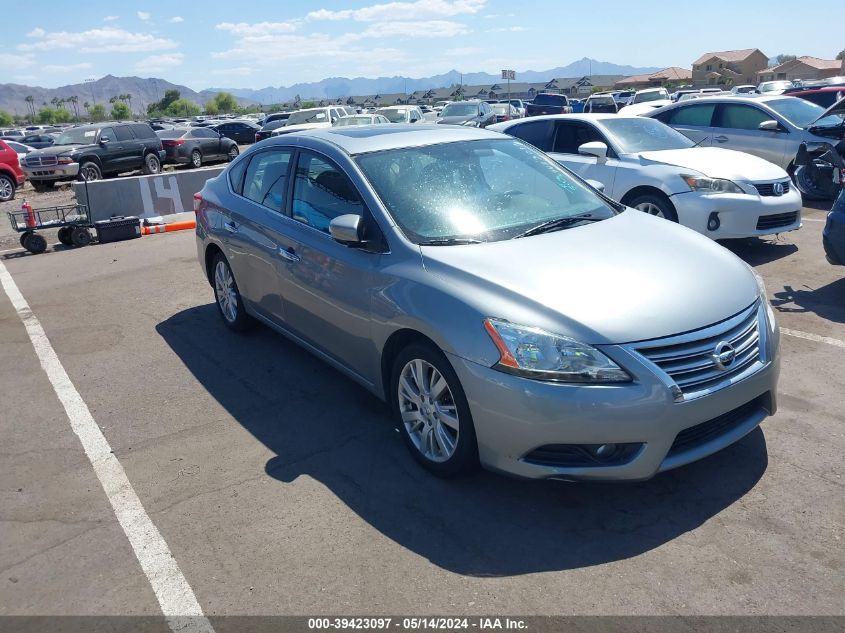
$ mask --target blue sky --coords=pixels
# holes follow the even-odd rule
[[[161,77],[194,88],[279,86],[337,76],[432,75],[450,70],[498,72],[501,68],[545,70],[585,57],[635,66],[689,66],[703,52],[756,46],[770,56],[785,53],[831,58],[843,47],[842,18],[830,4],[829,20],[822,19],[817,11],[803,10],[790,1],[711,1],[697,4],[647,0],[615,1],[414,0],[393,2],[320,0],[300,1],[252,0],[242,3],[153,1],[125,3],[109,0],[86,0],[82,2],[15,3],[15,29],[5,29],[0,62],[0,81],[54,87],[108,74]]]

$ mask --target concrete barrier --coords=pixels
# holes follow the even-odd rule
[[[147,176],[137,176],[108,179],[86,183],[76,181],[73,185],[77,203],[89,205],[92,221],[104,220],[116,215],[128,216],[133,215],[143,218],[161,218],[166,222],[170,220],[169,216],[193,211],[193,194],[201,190],[207,180],[223,172],[224,166],[197,169],[173,172]]]

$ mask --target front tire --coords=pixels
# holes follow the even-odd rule
[[[394,361],[391,378],[392,407],[394,418],[406,444],[414,457],[425,469],[437,476],[447,478],[467,474],[478,467],[477,443],[470,409],[458,377],[445,355],[431,344],[414,343],[402,350]]]
[[[217,253],[213,259],[212,268],[212,284],[214,288],[216,303],[218,311],[226,326],[235,331],[245,331],[251,324],[251,319],[246,312],[236,281],[226,258],[222,253]]]
[[[15,181],[9,176],[5,174],[0,174],[0,202],[10,201],[15,198],[16,185]]]
[[[60,243],[66,246],[73,246],[72,233],[73,227],[66,226],[59,228],[57,236]]]
[[[652,194],[645,194],[632,199],[626,204],[630,207],[651,215],[672,221],[678,223],[678,217],[675,209],[669,201],[660,196]]]
[[[809,170],[803,165],[796,167],[792,177],[796,187],[805,199],[809,201],[815,201],[832,199],[837,195],[834,190],[838,190],[837,185],[828,181],[820,182],[816,179],[812,177],[811,170]]]
[[[90,161],[82,164],[79,169],[78,180],[91,182],[103,179],[102,178],[102,172],[99,166],[95,163]]]

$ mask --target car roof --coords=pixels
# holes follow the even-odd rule
[[[459,126],[427,124],[393,124],[386,126],[338,127],[301,131],[271,138],[271,143],[281,145],[306,139],[317,139],[334,145],[346,153],[352,155],[379,151],[462,141],[485,139],[500,139],[504,137],[499,133],[477,128]]]

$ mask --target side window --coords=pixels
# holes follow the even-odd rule
[[[768,120],[772,120],[772,116],[761,110],[751,106],[736,104],[726,104],[722,106],[721,121],[718,127],[725,128],[748,130],[757,130],[761,122]]]
[[[154,131],[149,124],[133,124],[129,126],[135,134],[136,138],[141,139],[155,139],[156,135]]]
[[[243,195],[250,200],[276,211],[281,212],[283,207],[292,150],[275,150],[258,153],[252,158],[246,171],[243,187]]]
[[[710,127],[711,125],[715,104],[700,104],[678,108],[671,111],[668,122],[671,125],[683,125],[703,127]]]
[[[114,128],[116,140],[121,141],[135,140],[128,126],[119,126]]]
[[[326,160],[308,152],[302,151],[299,158],[294,185],[292,214],[294,219],[327,233],[330,221],[336,217],[346,214],[364,215],[364,206],[357,191],[347,176]]]
[[[108,138],[112,142],[116,140],[116,135],[115,137],[114,129],[110,127],[100,129],[99,139]]]
[[[585,124],[561,121],[556,121],[557,131],[552,151],[558,153],[573,154],[577,155],[579,153],[578,148],[585,143],[598,141],[607,144],[606,139],[594,128],[590,125]]]
[[[521,139],[543,151],[551,151],[554,129],[554,120],[543,120],[524,123],[510,127],[505,133]]]
[[[243,181],[244,173],[249,162],[249,159],[243,159],[232,166],[228,173],[228,177],[233,191],[239,195],[242,195]]]

